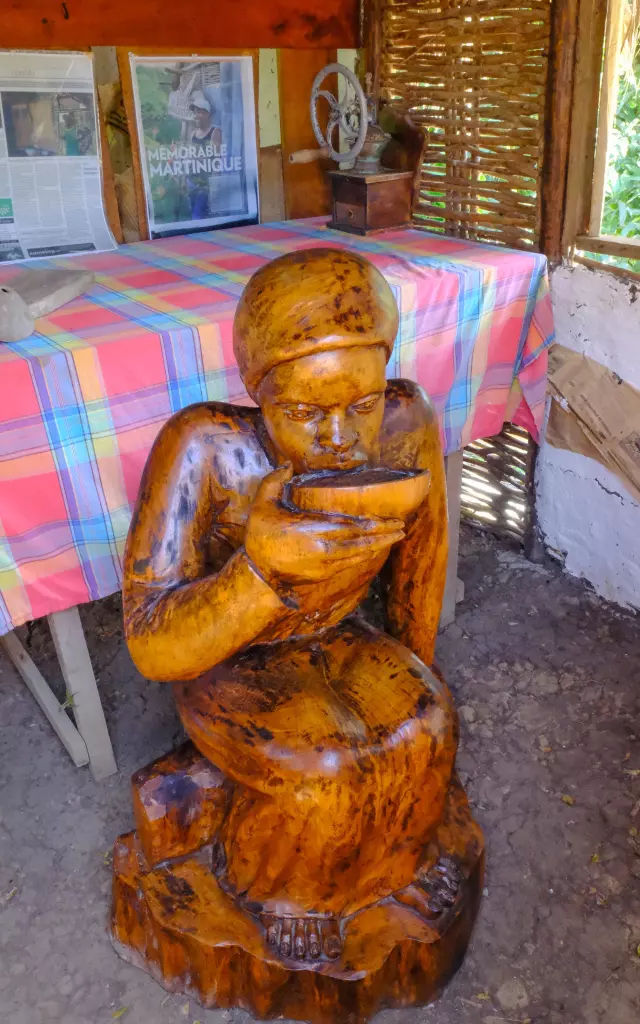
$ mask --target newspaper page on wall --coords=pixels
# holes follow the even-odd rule
[[[104,211],[92,57],[88,54],[7,51],[0,53],[0,262],[56,256],[115,248],[116,244],[107,224]]]
[[[139,57],[131,54],[131,63],[138,132],[150,234],[152,238],[227,225],[258,222],[258,175],[252,57],[192,57],[182,60],[170,57]]]

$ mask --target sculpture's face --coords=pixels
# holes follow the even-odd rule
[[[378,453],[378,439],[384,412],[386,350],[381,346],[369,347],[355,347],[318,353],[280,364],[272,370],[261,383],[258,396],[267,431],[281,462],[290,461],[296,473],[327,469],[352,469],[375,461]]]

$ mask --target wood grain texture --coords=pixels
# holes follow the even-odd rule
[[[100,136],[100,148],[101,170],[106,219],[117,243],[123,243],[124,239],[112,165],[103,112],[99,103],[99,108],[97,112]]]
[[[317,149],[318,145],[311,123],[309,103],[313,81],[318,71],[328,64],[337,61],[336,49],[322,49],[311,53],[288,49],[281,49],[278,54],[278,62],[285,205],[287,219],[295,219],[329,213],[331,204],[329,185],[326,171],[336,167],[332,160],[324,159],[304,164],[289,164],[289,154],[302,149]],[[337,88],[328,79],[324,87],[335,93]]]
[[[315,961],[283,958],[272,948],[258,919],[242,912],[211,871],[214,855],[212,845],[205,846],[180,861],[150,870],[134,832],[121,837],[114,848],[114,887],[110,926],[114,946],[125,960],[148,971],[170,992],[188,992],[207,1008],[243,1006],[258,1019],[285,1018],[327,1024],[348,1020],[352,1024],[363,1024],[384,1008],[425,1004],[437,997],[462,961],[481,898],[484,864],[481,835],[470,817],[468,805],[459,783],[454,779],[438,834],[439,848],[451,848],[468,873],[462,893],[436,918],[415,909],[420,896],[410,890],[390,896],[344,921],[344,943],[339,958]]]
[[[259,151],[260,207],[260,219],[262,223],[271,223],[284,220],[286,216],[284,194],[284,181],[283,172],[282,149],[280,145],[262,147]]]
[[[483,870],[483,841],[454,771],[459,726],[451,694],[431,666],[447,565],[446,488],[437,417],[422,389],[410,382],[384,380],[399,320],[391,290],[379,271],[357,254],[320,248],[282,256],[259,269],[245,288],[234,323],[234,351],[255,409],[207,403],[185,409],[166,423],[149,457],[127,544],[123,588],[126,641],[143,674],[172,682],[178,711],[191,743],[133,778],[137,831],[116,843],[111,933],[120,954],[150,971],[171,991],[192,991],[205,1006],[244,1006],[262,1018],[281,1015],[307,1021],[364,1020],[383,1005],[405,1005],[433,998],[460,963],[478,906]],[[388,632],[367,624],[356,612],[373,579],[383,570]]]
[[[88,46],[114,45],[155,47],[172,56],[175,47],[191,47],[191,53],[202,47],[294,47],[304,49],[335,47],[357,47],[358,6],[356,0],[315,0],[310,4],[295,0],[278,0],[274,3],[251,0],[241,4],[233,0],[218,0],[213,16],[203,16],[202,4],[191,0],[182,0],[178,17],[175,7],[166,0],[68,0],[64,4],[47,0],[10,0],[3,8],[2,45],[9,48],[42,49],[81,49]]]
[[[132,779],[133,808],[139,845],[147,863],[151,868],[168,859],[183,857],[211,842],[226,814],[230,796],[229,787],[223,775],[192,746],[188,741],[171,754],[136,772]]]
[[[332,188],[332,219],[329,224],[333,229],[364,235],[378,231],[408,226],[411,218],[412,194],[414,177],[411,171],[391,173],[387,175],[380,174],[364,175],[332,170],[329,174]]]

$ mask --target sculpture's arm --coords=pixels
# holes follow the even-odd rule
[[[383,426],[383,461],[404,468],[428,468],[432,474],[428,496],[408,528],[406,537],[393,550],[387,568],[387,615],[389,631],[429,666],[433,660],[435,643],[445,585],[448,551],[448,527],[445,471],[437,418],[431,402],[417,385],[403,381],[393,381],[387,391],[387,405],[390,411]]]
[[[146,465],[125,551],[123,591],[125,633],[131,657],[142,674],[150,678],[170,681],[194,678],[251,643],[262,631],[274,627],[287,613],[286,607],[240,548],[217,573],[207,575],[208,553],[217,512],[226,502],[213,475],[210,439],[215,426],[204,407],[192,407],[171,418],[163,428],[154,445]]]

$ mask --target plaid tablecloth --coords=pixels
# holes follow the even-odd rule
[[[21,343],[0,345],[0,634],[25,621],[114,593],[120,588],[122,552],[144,462],[160,427],[174,411],[199,400],[247,401],[232,354],[232,323],[235,306],[249,275],[265,261],[297,248],[330,244],[362,252],[377,265],[391,285],[401,312],[401,324],[388,375],[416,379],[433,398],[440,417],[444,447],[448,453],[479,437],[498,433],[507,414],[536,434],[542,415],[547,364],[546,349],[552,339],[552,318],[544,257],[406,230],[361,238],[327,230],[323,218],[210,232],[121,247],[116,253],[85,255],[62,261],[40,261],[33,266],[72,265],[94,270],[97,280],[89,293],[37,322],[37,332]],[[17,267],[0,269],[0,284],[9,282]]]

